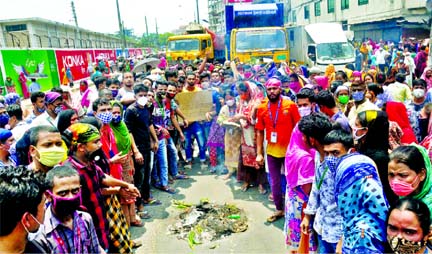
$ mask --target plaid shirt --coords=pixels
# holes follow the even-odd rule
[[[94,225],[93,224],[91,216],[85,212],[78,211],[74,213],[73,222],[73,230],[63,225],[54,215],[51,210],[51,205],[46,210],[44,222],[46,237],[49,242],[53,247],[52,252],[57,253],[100,253],[99,244]],[[78,239],[80,243],[74,246]],[[61,240],[57,239],[59,236]],[[81,232],[77,234],[76,232]]]
[[[104,199],[101,192],[102,185],[102,181],[105,177],[105,173],[93,162],[91,162],[89,167],[82,164],[74,157],[69,157],[66,163],[77,170],[80,175],[80,182],[82,186],[82,205],[87,208],[87,212],[91,215],[95,226],[96,232],[98,236],[99,242],[103,249],[108,249],[109,245],[108,238],[108,224],[106,218],[106,212],[104,206]]]

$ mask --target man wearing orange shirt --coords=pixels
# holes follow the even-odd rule
[[[290,141],[292,131],[297,122],[299,121],[300,117],[296,104],[288,99],[284,99],[281,95],[281,81],[275,78],[271,78],[266,83],[267,95],[268,99],[258,106],[257,113],[257,122],[255,126],[257,130],[257,155],[256,160],[261,166],[264,162],[264,151],[263,147],[264,135],[264,130],[267,143],[267,160],[269,172],[271,180],[271,188],[274,201],[276,208],[276,212],[266,220],[269,222],[273,222],[280,218],[284,217],[284,198],[281,189],[281,177],[286,177],[280,174],[285,158],[286,150]]]

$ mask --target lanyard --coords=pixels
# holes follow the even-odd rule
[[[276,111],[276,115],[274,121],[273,118],[272,113],[270,109],[270,101],[268,101],[268,109],[270,121],[273,123],[273,129],[277,128],[276,127],[276,125],[278,117],[281,104],[282,99],[283,98],[279,99],[278,105]]]
[[[71,249],[70,251],[72,252],[72,248],[74,249],[75,253],[84,253],[82,247],[82,240],[87,238],[87,234],[83,237],[81,237],[81,228],[85,228],[84,222],[83,222],[81,217],[79,216],[77,212],[74,212],[74,217],[75,217],[73,225],[75,229],[74,231],[73,229],[73,242],[74,246],[69,246]],[[61,253],[66,253],[70,252],[67,249],[65,241],[61,238],[56,227],[53,231],[54,239],[56,240],[58,245],[61,250],[58,251],[64,251]]]
[[[322,174],[318,183],[316,184],[318,184],[317,189],[320,190],[320,188],[323,182],[325,176],[329,168],[326,164],[324,172]]]

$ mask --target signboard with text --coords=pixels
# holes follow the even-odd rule
[[[56,50],[55,53],[57,61],[59,77],[59,80],[64,80],[68,67],[72,75],[74,81],[84,79],[90,76],[88,69],[89,64],[95,63],[95,59],[93,57],[93,50]]]
[[[93,59],[100,60],[98,59],[105,60],[110,60],[115,61],[117,57],[116,58],[116,53],[114,49],[94,49],[93,52],[94,52],[93,57]]]
[[[186,92],[178,93],[175,98],[187,120],[190,122],[205,120],[205,114],[211,110],[213,106],[212,99],[212,91],[199,91],[195,92]]]

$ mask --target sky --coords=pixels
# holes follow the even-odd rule
[[[124,22],[125,28],[129,28],[134,29],[134,34],[140,36],[146,31],[145,24],[145,15],[147,19],[149,33],[154,33],[156,30],[156,18],[159,33],[170,32],[176,29],[181,25],[187,24],[195,19],[196,7],[196,0],[118,0],[121,17]],[[11,19],[37,17],[73,25],[74,23],[71,5],[71,0],[1,0],[8,2],[1,5],[0,20],[7,19]],[[79,26],[96,32],[109,33],[114,33],[119,30],[116,5],[116,0],[74,0],[76,12]],[[198,0],[200,19],[208,20],[208,4],[207,0]],[[202,25],[209,25],[201,20]]]

